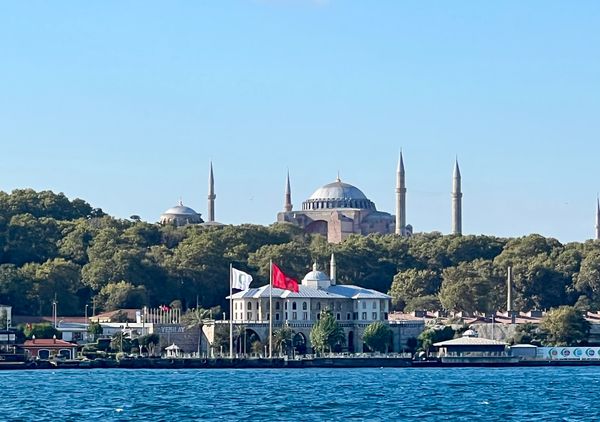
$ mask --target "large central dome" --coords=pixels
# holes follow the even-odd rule
[[[316,190],[310,197],[309,199],[319,200],[328,199],[367,199],[363,192],[355,186],[342,182],[338,179],[337,181],[325,185]]]
[[[351,208],[375,210],[375,206],[360,189],[350,184],[342,182],[339,178],[335,182],[324,185],[315,191],[303,204],[302,209],[307,210],[345,208]]]

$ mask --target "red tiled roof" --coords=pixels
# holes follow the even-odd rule
[[[37,347],[75,347],[78,345],[59,339],[37,339],[33,340],[25,340],[24,347],[34,348]]]

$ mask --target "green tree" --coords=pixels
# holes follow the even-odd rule
[[[398,273],[394,277],[389,293],[392,297],[392,305],[397,309],[405,309],[406,305],[412,302],[416,299],[426,296],[437,295],[441,284],[441,275],[435,271],[427,269],[423,270],[419,270],[412,268]],[[440,307],[433,308],[427,310],[436,310]]]
[[[211,316],[211,311],[207,309],[199,308],[189,310],[181,316],[181,323],[185,326],[187,330],[196,330],[198,339],[197,342],[197,353],[199,357],[201,350],[201,343],[203,334],[202,333],[202,329],[205,324]]]
[[[273,344],[274,350],[281,354],[287,353],[291,350],[292,342],[293,337],[295,333],[291,327],[287,326],[284,326],[279,329],[273,332]]]
[[[363,342],[368,346],[370,350],[378,352],[386,352],[391,345],[392,341],[392,332],[388,325],[380,321],[375,321],[366,328],[363,334]]]
[[[30,339],[34,336],[38,339],[50,339],[56,336],[59,340],[62,336],[61,334],[53,325],[46,323],[42,323],[40,324],[32,324],[25,327],[23,331],[26,338]]]
[[[146,303],[147,293],[144,286],[135,286],[130,283],[123,281],[116,283],[110,283],[103,287],[97,296],[97,303],[106,311],[110,311],[125,308],[142,308]]]
[[[418,337],[418,346],[422,349],[428,354],[431,347],[436,343],[452,339],[455,335],[455,330],[450,326],[435,326],[425,329]]]
[[[345,340],[345,336],[343,330],[330,311],[323,310],[320,314],[320,318],[313,326],[310,332],[310,342],[317,352],[323,353],[327,351],[331,352],[335,346],[343,344]]]
[[[130,338],[126,336],[123,332],[118,332],[113,335],[111,339],[110,346],[111,350],[115,352],[119,352],[130,353],[131,351],[132,342]]]
[[[150,356],[154,356],[156,348],[160,343],[160,338],[158,334],[152,333],[154,334],[149,334],[138,338],[138,344],[145,347]]]
[[[88,334],[92,335],[94,339],[98,338],[99,336],[103,334],[103,330],[102,326],[98,323],[97,322],[93,322],[88,325],[88,326],[87,330]]]
[[[0,330],[4,330],[8,328],[8,314],[6,310],[4,308],[0,310]]]
[[[575,346],[586,340],[589,334],[590,328],[590,323],[585,319],[584,315],[575,308],[571,306],[561,306],[561,307],[553,309],[544,315],[540,324],[540,330],[546,335],[545,344],[555,346]]]
[[[439,296],[442,306],[446,309],[458,311],[477,312],[491,312],[497,310],[502,305],[505,292],[505,282],[502,273],[489,261],[477,259],[471,262],[462,262],[456,267],[445,268],[442,275],[443,281]]]
[[[424,311],[432,311],[442,309],[441,302],[440,304],[439,296],[435,295],[428,295],[424,296],[416,297],[407,302],[404,308],[404,312]]]

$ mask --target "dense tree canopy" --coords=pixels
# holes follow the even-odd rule
[[[156,306],[179,300],[183,309],[227,305],[229,263],[251,274],[255,280],[251,286],[268,284],[269,260],[273,260],[289,275],[301,279],[315,262],[327,272],[330,254],[335,252],[337,264],[337,283],[354,284],[390,293],[396,310],[443,309],[473,312],[486,312],[505,309],[507,267],[512,265],[514,276],[514,303],[518,310],[543,309],[577,304],[578,309],[600,310],[600,241],[564,244],[535,234],[519,238],[505,239],[489,236],[458,236],[435,233],[418,233],[410,238],[387,235],[350,236],[340,244],[330,245],[322,236],[305,234],[292,224],[275,224],[269,227],[254,225],[212,227],[190,226],[177,228],[144,222],[137,218],[126,220],[113,218],[79,199],[70,200],[62,194],[26,189],[0,194],[0,303],[12,305],[14,314],[49,315],[56,298],[60,315],[83,315],[86,304],[91,305],[94,298],[97,311],[121,307]]]

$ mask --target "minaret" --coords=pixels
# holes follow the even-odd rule
[[[292,205],[291,198],[291,189],[290,184],[289,169],[287,173],[286,183],[285,194],[284,207],[284,211],[287,212],[291,212],[293,207]]]
[[[334,253],[331,254],[330,267],[330,276],[331,284],[334,285],[336,284],[336,265]]]
[[[452,203],[452,234],[458,235],[462,235],[462,203],[461,180],[461,175],[457,159],[455,163],[453,178]]]
[[[596,220],[596,227],[595,225],[596,233],[595,238],[596,240],[600,240],[600,198],[598,198],[597,201]]]
[[[401,150],[399,157],[397,168],[396,199],[396,226],[395,231],[396,235],[404,235],[406,228],[406,198],[405,173],[402,152]]]
[[[215,200],[216,196],[214,192],[214,182],[212,162],[210,162],[210,167],[208,185],[208,222],[215,222],[215,208],[214,210]]]

